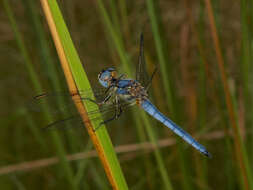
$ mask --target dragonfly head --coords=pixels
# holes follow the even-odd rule
[[[104,69],[98,74],[98,78],[101,85],[106,88],[109,87],[109,86],[112,81],[116,76],[116,72],[114,68],[110,67],[111,68]]]

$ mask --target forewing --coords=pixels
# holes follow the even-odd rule
[[[145,87],[148,85],[149,80],[150,76],[149,78],[147,71],[146,70],[146,66],[144,54],[144,40],[143,33],[141,33],[140,38],[140,45],[138,61],[136,72],[136,80],[139,82]]]
[[[66,129],[74,127],[83,127],[87,121],[84,121],[79,113],[68,117],[63,118],[51,123],[43,128],[44,129],[48,130],[49,129]],[[102,122],[113,117],[116,113],[116,105],[112,104],[106,104],[101,106],[100,105],[99,109],[95,109],[87,113],[90,121],[96,121],[101,119],[101,118],[97,116],[97,112],[101,114],[103,119],[101,122]],[[121,103],[120,106],[122,107],[123,111],[125,111],[133,104],[126,102],[125,103]]]
[[[48,93],[45,95],[41,95],[33,99],[32,103],[32,107],[35,111],[40,112],[46,109],[50,113],[52,117],[55,121],[42,128],[47,129],[67,129],[70,127],[79,127],[83,126],[83,122],[80,113],[77,112],[75,105],[72,99],[73,94],[66,92],[60,92],[56,93]],[[114,101],[115,97],[111,97],[110,101],[106,102],[106,104],[100,105],[98,110],[97,106],[94,102],[94,110],[91,106],[91,111],[88,112],[89,119],[93,121],[97,120],[101,117],[96,116],[99,112],[105,120],[112,117],[115,113],[116,108],[117,106]],[[125,110],[129,107],[131,103],[126,102],[122,102],[117,105],[120,106]],[[87,96],[92,92],[84,91],[79,92],[82,97],[91,97]],[[98,91],[95,92],[96,96],[98,97]],[[84,121],[84,123],[86,122],[88,121]]]
[[[29,100],[26,106],[29,110],[36,112],[40,112],[45,110],[45,109],[54,115],[60,112],[69,112],[73,113],[73,110],[75,110],[75,106],[72,99],[78,96],[74,96],[78,94],[87,102],[86,98],[99,102],[103,100],[103,99],[106,95],[106,89],[101,88],[103,89],[99,89],[91,90],[93,89],[85,90],[81,90],[77,92],[62,91],[58,92],[54,92],[44,93],[36,96]]]

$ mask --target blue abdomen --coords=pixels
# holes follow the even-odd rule
[[[144,100],[141,104],[141,106],[146,112],[169,128],[175,133],[182,138],[189,144],[206,156],[211,157],[211,154],[207,151],[205,147],[199,143],[189,134],[164,115],[148,100]]]

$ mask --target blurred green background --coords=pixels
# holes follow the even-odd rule
[[[106,125],[113,143],[119,153],[118,157],[129,188],[134,190],[143,189],[230,189],[253,189],[252,166],[253,157],[252,120],[252,66],[251,61],[252,55],[253,11],[253,2],[248,0],[234,1],[211,1],[212,9],[209,0],[197,1],[167,1],[163,0],[129,1],[101,0],[87,1],[79,0],[71,1],[63,0],[58,2],[63,15],[86,72],[92,84],[97,85],[97,75],[104,67],[115,66],[120,73],[128,73],[132,77],[137,64],[140,32],[144,33],[145,54],[148,73],[151,73],[156,65],[160,69],[153,81],[151,99],[160,110],[190,133],[199,139],[213,155],[213,159],[207,159],[180,139],[176,139],[174,134],[160,123],[149,118],[139,117],[137,106],[118,120]],[[43,132],[39,129],[49,124],[41,112],[34,112],[27,108],[27,103],[32,102],[32,97],[41,93],[66,90],[66,84],[41,6],[39,1],[27,0],[2,0],[0,8],[0,55],[1,61],[0,70],[1,74],[0,145],[0,189],[111,189],[101,164],[92,151],[93,147],[85,130],[77,127],[65,130]],[[58,162],[57,158],[66,154],[71,161],[66,165]],[[153,149],[149,142],[156,143],[159,148]],[[210,27],[213,17],[215,25]],[[89,151],[89,154],[76,154]]]

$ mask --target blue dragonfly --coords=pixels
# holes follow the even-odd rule
[[[83,99],[94,103],[100,106],[100,113],[109,113],[112,111],[114,112],[113,116],[101,123],[107,123],[120,117],[124,110],[128,107],[132,105],[136,104],[151,116],[162,123],[189,144],[201,153],[208,157],[211,157],[211,154],[207,151],[205,147],[199,143],[188,133],[181,128],[158,110],[154,104],[149,100],[148,95],[148,90],[151,84],[153,78],[157,70],[156,68],[149,78],[145,71],[144,48],[144,43],[143,34],[141,34],[140,39],[140,50],[138,62],[136,72],[136,79],[128,79],[123,75],[117,76],[116,70],[112,67],[104,69],[98,74],[98,78],[99,82],[104,88],[101,93],[95,92],[95,95],[98,99],[94,100],[89,98],[85,98],[85,93],[88,94],[88,92],[78,92],[84,97]],[[51,127],[55,125],[63,122],[70,119],[74,117],[70,117],[63,120],[54,122],[46,127]],[[41,94],[43,95],[36,96],[35,99],[39,99],[42,97],[48,96],[48,94]],[[98,111],[95,110],[88,113],[91,116]],[[103,98],[100,100],[98,100],[101,94]]]

